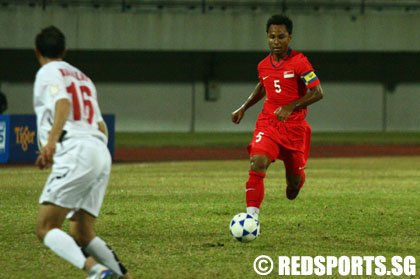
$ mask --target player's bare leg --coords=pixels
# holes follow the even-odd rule
[[[50,203],[45,203],[40,205],[36,225],[36,235],[42,242],[56,254],[74,265],[80,269],[84,269],[92,276],[105,273],[111,274],[106,267],[99,265],[92,257],[86,258],[77,244],[71,236],[60,229],[70,209],[61,207]],[[95,278],[94,276],[89,278]]]
[[[305,181],[305,173],[299,174],[290,174],[286,172],[286,180],[287,186],[286,191],[286,195],[289,200],[294,200],[297,196]]]
[[[270,165],[271,163],[271,159],[267,156],[263,154],[257,154],[259,155],[255,155],[250,158],[250,165],[251,163],[250,170],[253,171],[263,173],[265,173]]]
[[[49,203],[45,203],[40,205],[37,219],[36,224],[36,234],[39,239],[43,241],[47,233],[51,230],[56,228],[60,229],[64,221],[66,216],[70,210],[66,208],[60,207]]]
[[[96,218],[84,210],[79,210],[74,214],[70,220],[70,233],[82,248],[85,253],[91,256],[100,263],[110,268],[113,272],[115,274],[113,278],[128,279],[132,278],[127,272],[124,266],[119,262],[118,258],[114,252],[102,239],[98,237],[94,231],[94,225]]]
[[[247,209],[247,213],[251,214],[256,218],[258,218],[260,206],[263,200],[264,196],[264,180],[266,171],[271,163],[271,159],[267,156],[263,154],[253,155],[250,159],[250,165],[249,178],[246,184],[246,193]]]
[[[94,227],[95,217],[89,214],[85,211],[81,209],[76,212],[70,219],[70,234],[77,242],[82,247],[86,247],[95,236],[96,238],[96,234],[94,231]]]

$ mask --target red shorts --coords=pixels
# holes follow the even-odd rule
[[[311,128],[305,120],[299,121],[290,121],[282,122],[271,116],[260,113],[256,125],[253,138],[247,149],[250,155],[251,156],[261,154],[267,155],[273,162],[277,159],[283,160],[287,173],[292,174],[302,174],[304,170],[309,154],[311,133]]]

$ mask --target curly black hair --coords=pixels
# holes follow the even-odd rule
[[[289,34],[292,34],[293,28],[293,22],[287,16],[283,15],[273,15],[268,19],[266,27],[266,30],[267,34],[270,26],[271,25],[285,25],[287,30]]]

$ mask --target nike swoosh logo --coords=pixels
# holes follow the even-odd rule
[[[299,167],[299,170],[301,170],[305,168],[306,167]]]
[[[267,77],[263,77],[263,80],[267,79],[269,76],[265,76]]]
[[[254,188],[249,188],[245,190],[247,191],[246,192],[250,191],[251,190],[257,190]]]

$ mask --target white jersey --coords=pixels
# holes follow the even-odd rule
[[[105,144],[107,140],[105,135],[98,130],[98,122],[103,121],[97,100],[97,94],[96,89],[92,81],[82,72],[68,63],[63,61],[52,61],[41,67],[37,73],[34,88],[34,94],[33,98],[34,108],[37,118],[38,139],[42,147],[48,142],[48,136],[54,122],[55,108],[56,102],[61,99],[68,99],[71,104],[71,111],[63,129],[66,133],[64,138],[82,138],[92,136],[100,138]]]

